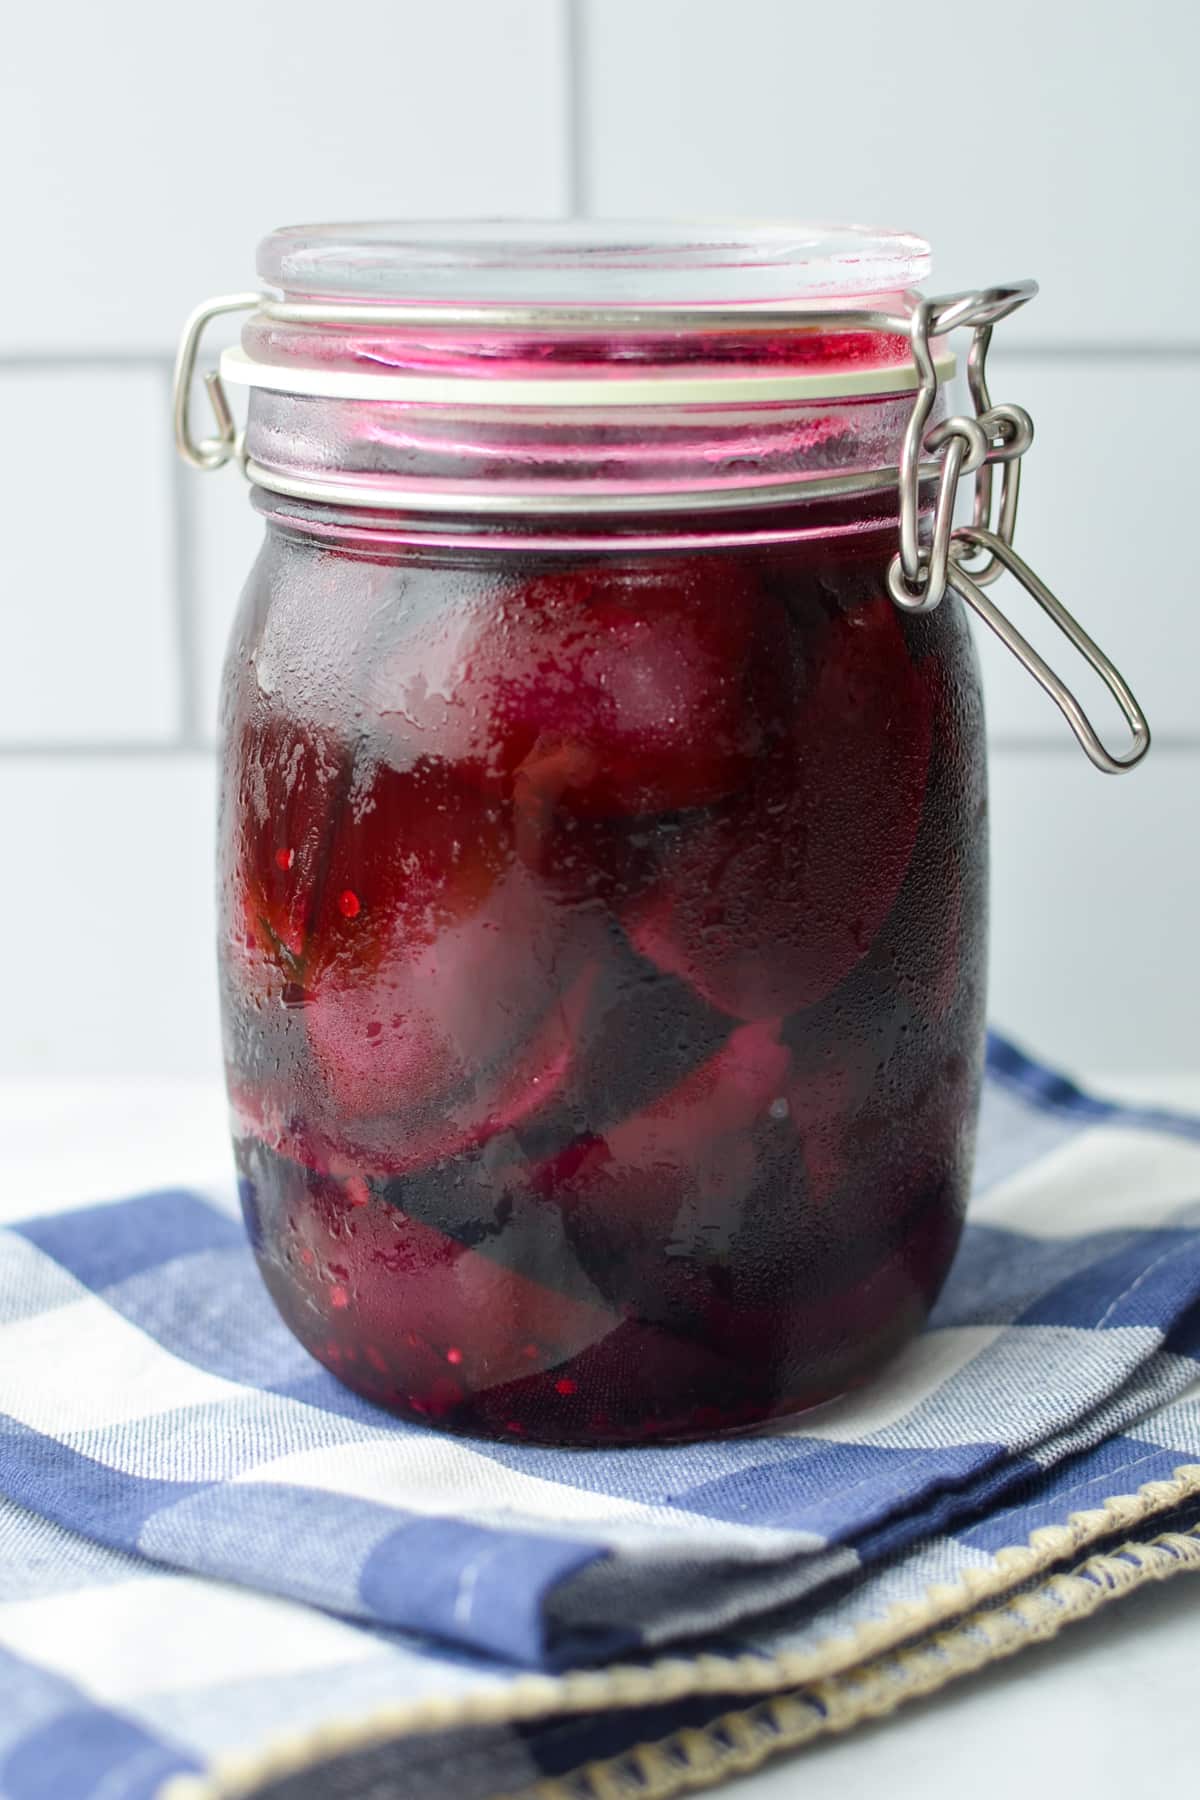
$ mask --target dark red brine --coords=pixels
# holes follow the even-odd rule
[[[562,491],[636,492],[648,462],[706,457],[714,495],[745,478],[748,452],[712,451],[711,425],[595,424],[586,407],[532,448],[530,416],[513,404],[515,445],[473,421],[419,418],[406,388],[403,403],[256,394],[262,459],[284,442],[277,409],[323,406],[328,440],[359,445],[344,461],[354,500],[263,492],[267,541],[243,597],[226,668],[220,862],[222,992],[229,1082],[246,1221],[266,1284],[290,1329],[347,1386],[412,1420],[468,1433],[571,1444],[628,1444],[733,1431],[801,1411],[859,1384],[919,1328],[954,1256],[969,1182],[983,1035],[986,845],[981,706],[971,637],[956,599],[919,618],[897,610],[884,579],[896,546],[895,490],[832,494],[743,511],[716,505],[506,514],[471,499],[514,492],[558,457]],[[776,408],[766,426],[798,471],[843,469],[904,402],[858,383],[851,399],[789,401],[791,453]],[[367,504],[364,485],[412,478],[419,437],[456,508]],[[779,368],[779,343],[764,337],[762,367]],[[525,339],[512,365],[529,377]]]

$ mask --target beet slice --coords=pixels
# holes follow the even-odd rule
[[[501,582],[466,579],[441,608],[424,607],[415,596],[402,633],[368,680],[367,708],[394,745],[393,760],[434,753],[477,781],[510,794],[514,783],[582,816],[632,816],[706,804],[735,791],[749,777],[777,703],[779,658],[786,623],[782,605],[761,589],[752,564],[698,554],[630,565],[617,557]]]
[[[565,1074],[589,983],[581,978],[601,950],[599,917],[573,915],[512,852],[512,830],[501,811],[439,767],[421,764],[404,771],[373,763],[355,786],[335,829],[330,865],[305,970],[305,1019],[317,1077],[316,1115],[362,1145],[355,1121],[377,1120],[366,1140],[389,1152],[384,1166],[395,1169],[451,1150],[510,1124],[549,1098]]]
[[[687,1170],[704,1152],[704,1148],[722,1138],[744,1134],[785,1095],[790,1067],[790,1051],[779,1041],[778,1020],[763,1020],[734,1029],[722,1047],[669,1091],[635,1114],[608,1129],[605,1140],[614,1162],[630,1173],[669,1166]]]
[[[316,997],[308,1016],[309,1038],[315,1049],[322,1092],[308,1111],[319,1127],[293,1134],[284,1122],[274,1140],[288,1145],[289,1152],[335,1173],[358,1173],[391,1177],[442,1165],[452,1158],[478,1150],[495,1138],[533,1126],[541,1115],[551,1113],[569,1083],[578,1061],[580,1032],[596,970],[587,963],[558,1003],[548,1008],[515,1049],[483,1067],[474,1068],[455,1045],[443,1022],[417,1007],[402,1017],[378,1064],[369,1062],[375,1042],[358,1029],[363,1009],[330,996]],[[351,1113],[347,1098],[358,1100],[364,1111]]]
[[[312,914],[323,881],[336,815],[348,780],[349,764],[345,750],[332,736],[289,718],[255,709],[231,736],[225,810],[235,829],[224,837],[222,874],[228,935],[235,948],[259,952],[293,975],[302,961]]]
[[[722,1046],[668,1090],[603,1132],[585,1134],[534,1168],[527,1178],[531,1189],[560,1208],[577,1262],[599,1291],[653,1319],[702,1328],[712,1266],[724,1257],[739,1226],[742,1199],[754,1186],[758,1167],[755,1128],[778,1108],[787,1082],[791,1053],[779,1042],[777,1022],[762,1021],[736,1028]]]
[[[659,967],[688,980],[713,1004],[740,1019],[774,1017],[814,1003],[831,992],[867,951],[901,888],[917,838],[932,740],[933,702],[930,685],[909,658],[899,615],[888,597],[880,596],[833,619],[816,650],[808,691],[788,743],[761,760],[751,787],[701,819],[672,845],[659,882],[631,905],[625,923],[636,949]]]
[[[441,1415],[468,1396],[560,1364],[605,1339],[622,1321],[597,1297],[564,1294],[375,1198],[353,1177],[340,1180],[302,1167],[249,1138],[238,1146],[243,1175],[257,1209],[262,1271],[287,1322],[311,1351],[350,1384],[378,1398],[421,1414]]]

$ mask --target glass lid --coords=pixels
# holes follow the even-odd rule
[[[780,221],[656,220],[421,222],[295,225],[272,232],[258,247],[259,277],[288,296],[402,303],[596,307],[707,306],[748,308],[897,293],[924,279],[931,266],[929,245],[912,234],[861,225]]]

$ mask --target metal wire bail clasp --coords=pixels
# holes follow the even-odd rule
[[[1138,764],[1150,746],[1148,721],[1123,677],[1069,611],[1011,546],[994,531],[973,526],[962,528],[954,535],[959,542],[990,552],[989,569],[992,562],[1012,573],[1098,674],[1118,704],[1132,734],[1132,746],[1117,756],[1105,747],[1077,699],[1019,631],[980,589],[978,579],[957,564],[950,575],[950,584],[996,634],[1060,708],[1092,764],[1105,773],[1120,774]]]
[[[238,452],[238,431],[219,373],[212,371],[204,377],[217,429],[215,436],[196,439],[192,433],[190,413],[191,393],[197,359],[204,332],[215,317],[236,312],[256,310],[262,297],[256,292],[216,297],[204,302],[193,311],[185,323],[176,359],[173,381],[173,416],[175,439],[179,453],[192,467],[214,471],[229,462]]]
[[[899,472],[900,546],[888,569],[888,591],[902,611],[932,612],[951,588],[975,611],[1059,707],[1089,760],[1104,773],[1120,774],[1139,764],[1150,746],[1149,725],[1128,684],[1071,613],[1013,548],[1022,457],[1033,442],[1033,421],[1022,407],[992,403],[986,382],[986,358],[994,325],[1034,296],[1037,284],[1027,281],[918,303],[911,322],[911,346],[920,381],[903,443]],[[1005,571],[1012,574],[1093,668],[1115,700],[1131,730],[1131,745],[1119,755],[1106,748],[1075,695],[982,589]],[[964,325],[973,331],[967,371],[975,417],[954,416],[926,433],[939,385],[930,341]],[[927,548],[920,539],[920,485],[924,475],[922,453],[943,450],[931,538]],[[972,525],[954,529],[953,512],[958,480],[967,472],[975,472],[974,516]],[[993,465],[1004,466],[998,516],[993,524]],[[970,569],[968,558],[983,551],[984,563]]]

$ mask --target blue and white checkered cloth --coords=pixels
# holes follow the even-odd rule
[[[168,1191],[73,1205],[28,1183],[0,1196],[0,1790],[10,1800],[140,1800],[190,1772],[196,1792],[367,1795],[386,1770],[389,1794],[492,1795],[729,1709],[716,1669],[802,1669],[806,1655],[982,1570],[1036,1531],[1200,1462],[1200,1121],[1099,1102],[995,1039],[990,1050],[972,1223],[929,1330],[865,1392],[773,1434],[659,1449],[573,1452],[453,1438],[395,1421],[343,1389],[288,1336],[259,1283],[230,1192]],[[288,1751],[259,1785],[226,1765],[265,1746],[407,1708],[427,1729],[399,1745],[374,1743],[315,1774]],[[562,1702],[565,1669],[650,1666],[670,1654],[678,1700],[602,1711]],[[513,1693],[528,1721],[433,1732],[461,1700],[498,1715]]]

